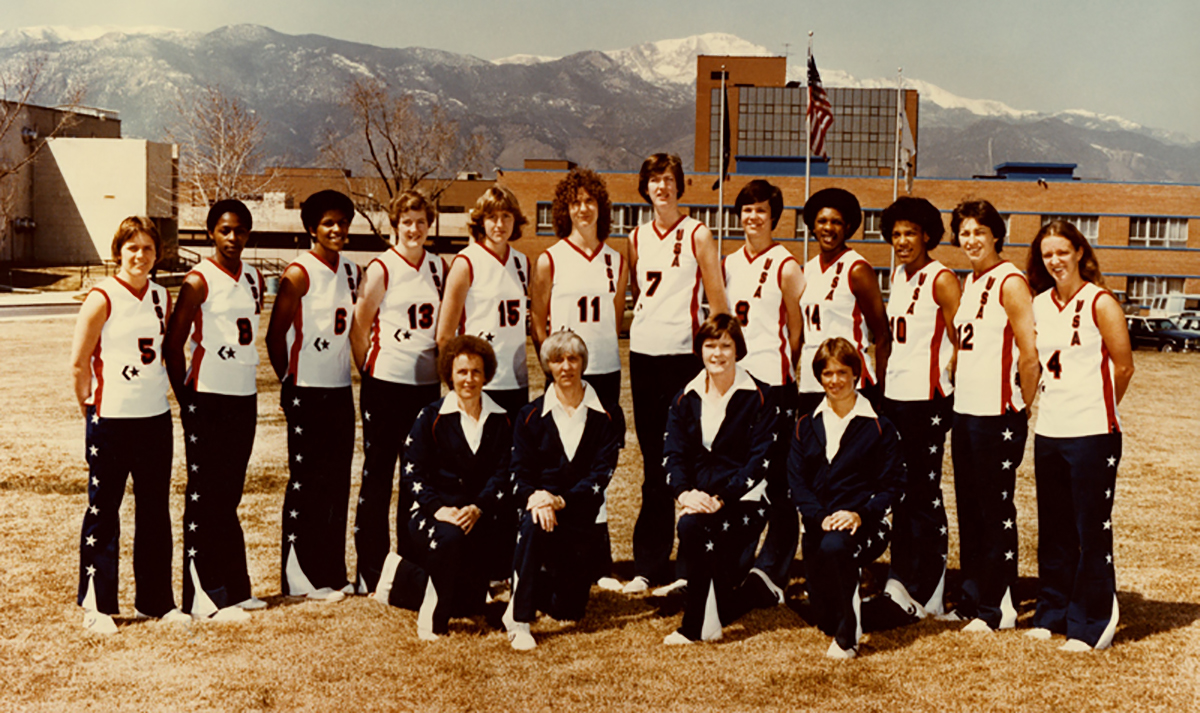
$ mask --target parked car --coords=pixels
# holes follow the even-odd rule
[[[1188,351],[1200,351],[1200,331],[1181,330],[1170,318],[1130,316],[1126,318],[1133,348],[1144,347],[1153,348],[1163,352]]]
[[[1188,331],[1200,331],[1200,316],[1196,315],[1190,315],[1186,314],[1175,320],[1178,327],[1183,330]]]

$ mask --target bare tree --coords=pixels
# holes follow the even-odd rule
[[[11,262],[14,258],[12,241],[13,221],[16,217],[16,186],[9,178],[29,167],[46,144],[46,139],[62,135],[78,122],[78,117],[74,110],[82,105],[87,90],[83,85],[68,86],[58,99],[57,113],[47,114],[48,120],[31,121],[27,108],[33,105],[46,89],[43,74],[46,64],[46,56],[34,55],[14,71],[0,71],[0,247],[0,261]]]
[[[366,185],[382,184],[382,194],[377,196],[364,185],[347,182],[347,188],[361,213],[377,235],[384,236],[383,226],[376,224],[374,215],[397,194],[419,186],[435,204],[459,173],[478,164],[487,152],[487,142],[481,134],[472,134],[464,139],[460,133],[459,124],[442,105],[435,103],[426,112],[422,112],[412,94],[394,95],[384,82],[373,79],[357,79],[346,91],[341,103],[352,113],[352,126],[348,133],[328,135],[323,150],[327,161],[335,166],[352,168],[359,163],[365,164],[370,177],[378,180]]]
[[[265,135],[265,123],[238,99],[228,96],[217,85],[206,85],[190,95],[180,94],[174,105],[175,124],[167,129],[168,137],[180,147],[180,181],[191,191],[193,204],[208,205],[225,198],[248,198],[260,194],[270,181],[258,172],[263,158],[261,148]]]

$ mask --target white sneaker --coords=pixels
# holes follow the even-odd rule
[[[528,623],[515,622],[513,627],[508,632],[508,636],[512,649],[520,651],[527,651],[536,648],[536,642],[532,636]]]
[[[959,622],[964,621],[963,617],[955,611],[949,611],[934,616],[937,621],[952,622]]]
[[[884,589],[884,595],[888,597],[902,609],[911,617],[915,617],[919,619],[923,619],[927,616],[927,612],[922,606],[912,599],[905,586],[899,581],[893,578],[889,578]]]
[[[855,658],[857,654],[855,648],[847,649],[842,649],[834,638],[825,654],[826,657],[831,659],[844,660]]]
[[[203,619],[214,622],[226,622],[230,623],[243,622],[250,620],[251,616],[247,611],[235,605],[220,609],[209,617]]]
[[[375,592],[370,595],[374,600],[385,605],[389,603],[390,594],[396,573],[402,561],[402,557],[392,551],[385,558]]]
[[[1038,627],[1036,628],[1032,628],[1025,632],[1025,636],[1038,640],[1048,640],[1052,637],[1052,632],[1045,628]]]
[[[1076,653],[1089,652],[1093,651],[1093,648],[1081,640],[1073,639],[1069,639],[1066,643],[1059,647],[1060,652],[1061,651]]]
[[[162,616],[159,620],[165,623],[178,624],[191,623],[192,617],[177,608],[176,607]]]
[[[85,610],[83,620],[83,628],[91,633],[103,635],[108,635],[117,633],[118,629],[112,617],[106,614],[93,610]]]
[[[610,577],[601,577],[596,582],[598,587],[603,590],[617,592],[623,592],[623,586],[617,579]]]
[[[974,618],[962,630],[963,632],[976,633],[992,633],[992,629],[986,622],[978,618]]]
[[[649,588],[649,582],[647,578],[639,575],[635,577],[623,586],[621,590],[623,594],[638,594],[646,592]]]
[[[356,592],[354,584],[349,583],[339,590],[345,595],[354,595]]]
[[[419,640],[429,642],[436,641],[441,637],[435,633],[430,629],[426,629],[418,625],[417,632]]]
[[[670,646],[693,644],[696,642],[688,638],[679,631],[677,630],[664,637],[663,644]]]
[[[323,587],[301,596],[311,601],[319,601],[327,603],[332,603],[342,601],[346,596],[342,590],[335,590],[329,587]]]
[[[250,611],[259,610],[267,608],[268,604],[264,601],[252,595],[250,598],[233,605],[243,610]]]
[[[678,579],[671,583],[657,588],[651,592],[651,596],[656,597],[664,597],[677,592],[682,592],[686,590],[687,584],[687,579]]]

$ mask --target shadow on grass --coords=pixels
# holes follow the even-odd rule
[[[1186,602],[1167,602],[1146,599],[1142,594],[1135,592],[1118,592],[1117,596],[1120,609],[1120,621],[1114,642],[1116,644],[1139,641],[1177,629],[1184,628],[1200,619],[1200,603]]]

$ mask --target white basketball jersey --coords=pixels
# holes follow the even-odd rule
[[[438,383],[436,329],[446,271],[442,258],[425,251],[418,265],[410,263],[392,247],[371,262],[383,269],[385,291],[370,331],[369,347],[363,368],[371,377],[399,384],[425,385]]]
[[[847,250],[830,265],[822,267],[819,255],[811,259],[804,267],[806,286],[800,300],[804,329],[804,339],[799,367],[800,376],[799,387],[800,392],[814,393],[823,391],[818,378],[812,373],[812,364],[817,350],[825,340],[836,337],[846,338],[857,349],[863,366],[858,389],[874,383],[873,365],[867,353],[868,339],[867,328],[856,298],[851,289],[850,271],[858,262],[868,264],[862,256],[853,250]]]
[[[332,268],[311,252],[302,253],[292,264],[306,271],[309,282],[308,291],[301,301],[287,335],[288,361],[288,372],[297,386],[316,387],[339,387],[351,385],[349,332],[361,271],[357,265],[339,254],[337,267]]]
[[[630,334],[630,350],[641,354],[656,355],[689,354],[693,352],[693,339],[699,328],[703,287],[694,244],[695,235],[704,226],[697,219],[685,215],[668,231],[659,232],[653,220],[634,229],[631,239],[637,253],[636,278],[640,292],[634,308]]]
[[[580,336],[588,347],[589,363],[585,373],[589,375],[605,374],[620,371],[617,328],[614,300],[618,278],[623,265],[623,256],[606,243],[601,245],[594,255],[589,256],[564,237],[545,251],[551,260],[552,285],[549,318],[551,332],[569,328]]]
[[[1025,406],[1019,385],[1018,367],[1018,352],[1012,328],[1002,301],[1002,286],[1008,278],[1019,280],[1024,288],[1026,284],[1024,274],[1009,262],[1002,261],[977,277],[972,273],[966,277],[961,301],[954,320],[959,342],[954,410],[959,413],[981,416],[1002,415],[1006,410],[1021,411]]]
[[[1112,361],[1103,341],[1096,319],[1096,303],[1107,291],[1088,281],[1066,304],[1060,304],[1055,289],[1048,289],[1033,300],[1039,358],[1042,365],[1039,406],[1035,433],[1046,437],[1075,437],[1105,434],[1121,430],[1115,395]]]
[[[751,259],[746,246],[724,258],[723,267],[728,302],[742,325],[742,333],[746,343],[747,354],[739,363],[751,375],[769,385],[776,386],[793,382],[793,376],[786,307],[784,303],[782,284],[782,270],[785,263],[796,260],[786,248],[778,244],[774,244]]]
[[[92,395],[88,403],[94,404],[98,416],[106,418],[138,418],[156,416],[169,410],[167,376],[162,354],[162,342],[172,299],[167,290],[151,280],[139,296],[126,282],[111,276],[92,289],[105,297],[107,304],[107,317],[101,329],[100,338],[92,355]]]
[[[950,272],[939,262],[934,260],[913,275],[908,275],[907,266],[902,264],[893,272],[891,296],[887,306],[887,311],[892,337],[891,353],[887,365],[886,398],[898,401],[921,401],[951,394],[954,390],[950,378],[949,367],[953,354],[953,345],[935,294],[934,283],[943,272]]]
[[[487,389],[503,390],[528,387],[528,369],[526,352],[529,262],[527,256],[509,246],[507,261],[502,259],[481,243],[472,241],[454,260],[465,260],[470,270],[471,281],[466,297],[461,325],[461,333],[479,336],[490,343],[496,354],[497,370]]]
[[[232,395],[252,395],[256,393],[256,379],[259,357],[255,342],[258,331],[264,290],[259,272],[253,267],[243,263],[237,275],[232,275],[210,258],[197,263],[191,272],[203,279],[207,287],[207,297],[196,312],[190,339],[192,350],[186,382],[199,392]]]

